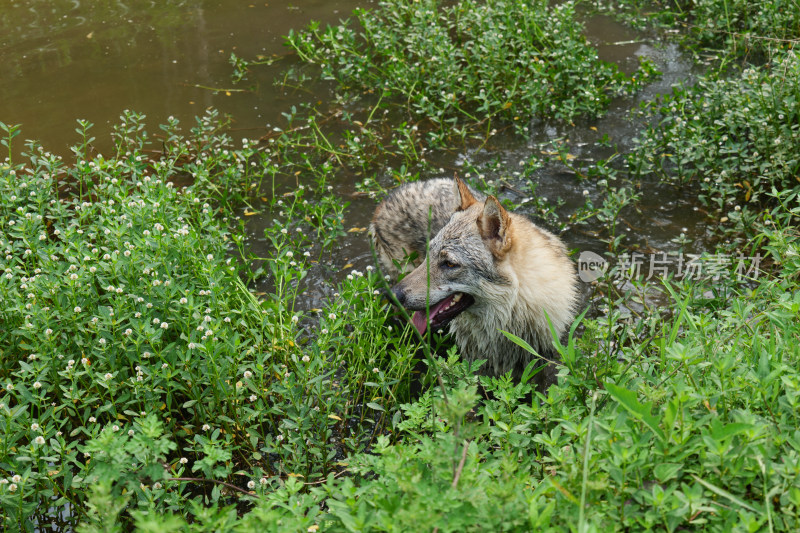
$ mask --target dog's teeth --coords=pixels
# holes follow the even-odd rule
[[[461,293],[457,293],[453,298],[451,305],[455,304],[456,303],[461,299],[462,295]]]

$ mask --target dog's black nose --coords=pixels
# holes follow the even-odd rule
[[[387,287],[382,287],[384,288],[379,289],[380,293],[382,299],[386,301],[386,302],[393,303],[392,293],[391,289]]]
[[[394,296],[401,307],[405,307],[406,294],[404,290],[400,287],[396,285],[391,290]]]

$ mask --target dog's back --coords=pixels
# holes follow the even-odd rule
[[[460,199],[457,182],[450,178],[435,178],[429,180],[409,182],[391,191],[387,198],[377,207],[369,228],[369,235],[375,248],[382,272],[396,279],[400,272],[407,273],[413,270],[425,256],[430,239],[446,225],[452,214],[459,209]],[[484,195],[470,189],[475,197],[483,199]],[[412,262],[405,262],[408,256],[412,256]]]

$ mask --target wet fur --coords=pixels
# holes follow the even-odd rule
[[[420,264],[426,253],[428,241],[447,224],[452,214],[460,207],[460,195],[456,181],[449,178],[436,178],[430,180],[411,182],[393,190],[375,211],[369,230],[369,235],[374,245],[382,272],[396,279],[399,273],[409,273]],[[470,193],[483,200],[484,196],[470,188]],[[408,256],[415,257],[411,262],[405,260]]]
[[[375,212],[371,232],[382,266],[403,255],[404,250],[415,251],[424,259],[429,208],[433,214],[431,227],[434,235],[429,244],[429,274],[423,261],[392,289],[402,305],[411,310],[425,310],[428,293],[431,305],[459,292],[471,295],[476,301],[449,322],[449,329],[463,357],[470,361],[487,359],[480,373],[497,376],[511,371],[517,379],[534,356],[507,339],[499,330],[508,331],[524,339],[543,356],[555,359],[551,333],[546,316],[550,319],[559,337],[563,336],[574,318],[578,297],[578,284],[574,267],[560,239],[529,221],[526,217],[506,211],[493,196],[485,199],[452,179],[436,179],[403,186],[394,191]],[[535,377],[538,388],[542,391],[555,380],[555,365],[549,365]],[[392,248],[400,243],[404,248]]]

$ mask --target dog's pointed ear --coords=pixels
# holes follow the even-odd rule
[[[511,219],[508,213],[494,196],[489,196],[485,202],[483,211],[477,220],[477,224],[480,235],[496,259],[502,259],[511,247],[511,239],[508,231],[511,223]]]
[[[477,202],[477,201],[470,191],[467,185],[456,175],[454,179],[456,183],[460,197],[460,205],[458,210],[461,211],[466,209],[472,205]]]

